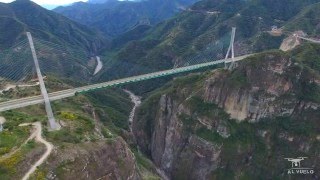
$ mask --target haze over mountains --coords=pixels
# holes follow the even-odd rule
[[[266,51],[251,57],[240,63],[238,67],[232,70],[219,69],[177,78],[156,91],[143,102],[137,113],[133,130],[138,140],[139,148],[152,159],[154,163],[172,179],[286,179],[290,178],[299,179],[299,177],[288,175],[286,169],[292,167],[283,158],[287,156],[292,157],[303,155],[319,160],[319,145],[320,137],[318,132],[320,127],[320,70],[319,45],[307,43],[289,52],[283,52],[278,49],[282,41],[287,35],[292,36],[294,31],[303,30],[311,37],[319,38],[320,23],[319,18],[319,1],[299,1],[291,0],[271,1],[267,0],[255,1],[235,1],[205,0],[195,4],[190,10],[160,24],[151,30],[149,36],[139,41],[131,42],[121,51],[119,59],[136,64],[143,62],[148,65],[157,64],[157,67],[165,66],[169,67],[183,60],[208,48],[209,42],[221,40],[232,27],[237,27],[237,33],[235,47],[236,54]],[[273,36],[268,32],[274,24],[284,28],[284,34],[277,36]],[[316,173],[320,170],[318,163],[314,161],[307,161],[304,166],[313,167]],[[318,179],[317,173],[302,178]]]
[[[93,4],[101,4],[114,1],[119,1],[117,0],[89,0],[86,2]],[[138,2],[142,0],[126,0],[127,1],[131,1]],[[121,0],[123,1],[125,1],[123,0]]]
[[[104,46],[108,45],[108,40],[100,33],[85,26],[70,20],[63,16],[45,9],[31,1],[27,0],[19,0],[8,4],[0,3],[0,47],[10,47],[14,43],[22,39],[25,39],[25,32],[30,31],[35,37],[61,44],[67,44],[77,46],[92,52],[96,52]]]
[[[33,64],[31,57],[30,51],[22,52],[28,49],[21,49],[21,52],[15,52],[15,49],[7,49],[16,44],[27,40],[26,32],[30,32],[34,38],[44,41],[48,41],[55,44],[55,46],[61,46],[63,50],[54,52],[46,45],[35,43],[36,47],[41,46],[42,55],[39,55],[39,58],[45,58],[39,63],[44,64],[42,71],[48,73],[50,72],[62,78],[69,78],[81,80],[89,78],[91,69],[87,65],[90,57],[96,55],[104,49],[110,47],[110,40],[104,36],[101,32],[87,27],[71,20],[57,13],[47,10],[31,1],[27,0],[19,0],[8,4],[0,3],[0,57],[8,57],[0,61],[1,71],[0,73],[2,77],[8,77],[13,74],[8,72],[13,71],[21,72],[20,76],[16,74],[16,78],[21,78],[24,72],[24,68],[26,68]],[[77,59],[73,53],[73,59],[72,61],[68,60],[72,57],[62,54],[67,52],[77,52]]]
[[[276,25],[292,32],[309,26],[314,31],[318,31],[318,23],[311,20],[318,17],[318,13],[316,10],[320,4],[312,4],[319,1],[293,1],[291,8],[286,8],[286,4],[290,3],[291,0],[270,2],[268,1],[228,1],[210,0],[197,3],[189,9],[170,19],[162,22],[145,32],[139,28],[115,39],[115,42],[129,42],[110,56],[114,63],[100,76],[103,79],[123,74],[127,75],[144,70],[157,70],[170,68],[177,64],[185,63],[189,58],[200,54],[210,47],[211,43],[225,42],[224,49],[227,49],[231,28],[237,27],[235,47],[236,51],[236,56],[250,52],[258,52],[262,50],[279,48],[281,43],[285,36],[273,36],[268,33],[273,25]],[[296,21],[311,22],[306,26],[302,25],[302,27],[290,25],[292,21]],[[220,12],[215,15],[208,12]],[[304,18],[310,18],[309,21],[303,21]],[[128,71],[127,65],[131,67]],[[305,11],[304,15],[300,14]],[[309,17],[306,17],[307,13]]]
[[[85,52],[88,56],[79,63],[79,54],[74,53],[75,61],[64,61],[65,53],[37,49],[40,57],[53,53],[48,59],[59,62],[52,65],[59,70],[47,74],[46,84],[51,91],[63,87],[74,88],[79,84],[79,78],[86,85],[145,73],[174,68],[181,64],[186,64],[191,59],[199,60],[210,57],[223,59],[229,45],[231,28],[236,26],[235,55],[257,53],[239,62],[232,70],[218,66],[179,76],[170,76],[105,90],[95,91],[52,103],[55,116],[62,125],[62,130],[54,132],[44,131],[43,136],[55,146],[55,150],[33,175],[33,179],[104,179],[220,179],[301,179],[319,179],[320,163],[320,45],[297,39],[294,33],[298,31],[310,38],[320,39],[320,0],[203,0],[199,1],[179,0],[152,0],[140,2],[120,2],[113,0],[103,1],[93,0],[88,3],[76,3],[68,7],[60,7],[53,12],[46,10],[27,0],[21,0],[8,4],[0,3],[0,53],[15,43],[25,38],[25,31],[31,31],[34,37],[61,45],[67,49]],[[0,133],[0,151],[0,156],[5,156],[19,147],[27,138],[32,128],[20,129],[19,123],[38,121],[46,124],[46,117],[42,106],[31,106],[26,108],[9,111],[0,114],[6,118],[7,122],[4,126],[5,133]],[[43,147],[36,143],[29,143],[5,162],[0,158],[0,179],[20,179],[29,167],[43,152]],[[303,166],[312,168],[315,173],[307,175],[288,175],[287,170],[292,164],[283,158],[309,157],[303,161]],[[40,88],[16,88],[0,93],[0,100],[36,93]],[[99,55],[104,66],[96,76],[90,73],[96,63],[88,57]],[[290,46],[286,52],[279,50],[280,45],[287,41],[289,36],[298,46]],[[141,96],[141,105],[137,106],[138,97],[129,96],[123,89],[128,89]],[[278,34],[270,31],[275,25],[279,28]],[[2,65],[0,60],[0,68],[7,69],[8,64]],[[13,61],[19,63],[23,58]],[[132,118],[132,109],[136,109]],[[129,116],[134,120],[129,122]],[[14,53],[20,52],[14,49]]]
[[[137,26],[142,24],[147,25],[154,25],[163,20],[171,17],[199,0],[151,0],[138,2],[136,1],[125,1],[109,0],[104,3],[93,1],[86,3],[83,2],[75,3],[73,5],[65,7],[58,7],[53,11],[60,13],[69,18],[86,25],[90,27],[96,28],[100,30],[109,36],[117,36],[127,31],[132,29]]]

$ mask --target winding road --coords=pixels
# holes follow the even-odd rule
[[[37,83],[29,85],[10,85],[10,84],[5,87],[5,89],[0,90],[0,93],[3,93],[5,91],[9,91],[7,90],[13,89],[17,87],[21,88],[22,87],[32,87],[40,85],[39,84],[39,82],[37,82]]]
[[[33,138],[34,137],[37,143],[38,142],[44,144],[46,147],[46,151],[37,162],[33,165],[31,167],[28,171],[24,176],[22,179],[23,180],[27,180],[30,176],[30,175],[36,171],[37,167],[44,163],[47,158],[48,158],[51,153],[53,149],[53,145],[49,142],[45,140],[42,136],[42,126],[40,122],[36,122],[31,124],[30,123],[22,124],[18,126],[24,126],[33,125],[35,128],[35,130],[31,137]],[[31,140],[31,138],[28,139]]]

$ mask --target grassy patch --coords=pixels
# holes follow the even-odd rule
[[[247,77],[245,73],[246,72],[242,72],[237,70],[233,72],[232,72],[230,77],[229,80],[229,85],[234,88],[236,88],[247,87],[249,84],[248,79],[247,81]]]
[[[200,115],[202,115],[204,116],[212,114],[212,110],[213,112],[216,108],[217,110],[217,105],[216,105],[212,103],[205,102],[198,96],[194,96],[188,100],[188,103],[190,107],[193,111],[194,112]]]
[[[188,100],[188,104],[193,113],[191,114],[195,114],[201,116],[206,116],[211,117],[215,119],[218,119],[225,120],[229,119],[229,115],[216,105],[216,104],[208,102],[204,102],[199,96],[194,96]]]
[[[4,160],[0,160],[0,172],[3,171],[4,173],[5,174],[0,173],[0,179],[4,179],[2,178],[5,177],[11,176],[15,174],[17,170],[16,169],[17,164],[23,159],[23,153],[20,151],[18,151],[10,157]]]
[[[216,144],[221,144],[223,143],[223,139],[218,133],[211,130],[207,129],[203,127],[204,128],[201,128],[196,131],[196,135],[207,141],[212,142]]]
[[[42,168],[37,168],[37,170],[30,176],[30,180],[45,180],[46,178],[47,171],[46,173],[46,171],[41,169]]]
[[[30,150],[36,147],[36,143],[35,140],[31,140],[29,141],[25,144],[24,148]]]
[[[78,118],[76,114],[69,112],[60,112],[59,117],[63,119],[70,120],[74,120]]]
[[[61,129],[61,130],[53,132],[47,133],[45,133],[46,136],[49,141],[56,142],[65,142],[72,143],[77,144],[75,143],[80,143],[83,137],[82,136],[77,134],[78,133],[70,132],[70,129],[64,128]]]
[[[128,95],[121,90],[117,89],[107,89],[109,90],[99,91],[86,94],[88,98],[94,107],[98,110],[98,114],[101,118],[101,120],[105,125],[112,126],[116,129],[124,129],[128,130],[129,129],[129,125],[128,118],[132,108],[132,103],[129,98]]]
[[[25,141],[29,134],[28,128],[24,127],[21,127],[17,128],[12,129],[14,130],[9,131],[5,131],[0,133],[0,156],[9,152],[15,147],[18,147]]]
[[[5,154],[11,151],[14,147],[18,147],[26,140],[29,135],[29,127],[19,127],[18,125],[22,123],[29,122],[36,120],[37,120],[37,116],[30,116],[23,113],[18,112],[14,111],[6,111],[1,114],[1,116],[5,117],[7,121],[6,122],[3,126],[4,126],[4,131],[0,133],[0,156]]]
[[[159,180],[161,179],[157,174],[156,176],[156,171],[152,162],[146,157],[135,149],[134,148],[133,152],[135,156],[136,160],[140,173],[141,172],[143,180]]]
[[[300,98],[304,100],[313,102],[318,103],[320,103],[320,86],[318,85],[314,82],[303,82],[301,85],[302,88],[301,89]]]

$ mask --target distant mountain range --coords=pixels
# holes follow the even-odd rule
[[[22,73],[27,63],[33,64],[29,46],[25,42],[26,54],[19,48],[6,49],[15,43],[26,39],[25,32],[30,31],[34,37],[67,47],[68,53],[61,52],[52,53],[57,46],[52,47],[39,40],[42,49],[37,49],[40,64],[47,65],[40,70],[47,76],[46,85],[51,91],[121,78],[139,74],[173,68],[180,64],[189,65],[188,60],[199,63],[201,59],[210,61],[216,57],[223,58],[230,41],[231,27],[237,28],[234,46],[236,56],[251,53],[257,53],[239,63],[231,70],[213,67],[189,74],[183,77],[169,76],[119,87],[132,90],[142,96],[142,104],[137,108],[132,123],[127,120],[132,108],[128,95],[121,91],[117,92],[112,88],[94,93],[79,94],[75,97],[53,103],[54,114],[64,127],[58,132],[45,132],[46,139],[57,146],[47,162],[38,167],[32,178],[83,179],[116,178],[131,179],[161,179],[156,172],[161,172],[162,179],[276,179],[300,178],[286,173],[291,164],[283,157],[310,157],[302,164],[319,172],[320,110],[320,45],[312,43],[304,42],[294,49],[286,52],[279,50],[280,44],[289,36],[296,40],[292,32],[301,31],[313,38],[319,38],[320,30],[320,0],[202,0],[187,8],[194,1],[182,0],[151,0],[142,2],[92,1],[59,8],[66,15],[73,16],[68,18],[43,8],[28,0],[19,0],[9,4],[0,3],[0,76],[9,80],[25,79],[23,74],[17,78],[9,72]],[[6,116],[7,121],[3,126],[5,130],[1,135],[9,140],[0,144],[0,156],[11,152],[29,133],[17,126],[24,121],[45,121],[44,111],[41,106],[34,106],[27,109],[4,112],[0,116]],[[42,148],[29,143],[27,148],[0,162],[0,179],[20,179],[26,170],[26,164],[39,155],[34,148]],[[93,76],[95,61],[77,52],[84,50],[100,57],[104,67],[97,75]],[[23,88],[15,88],[0,97],[21,97],[29,95]],[[274,25],[280,28],[280,33],[269,32]],[[302,177],[317,179],[319,174],[315,174]],[[213,56],[201,56],[207,51]],[[14,56],[7,56],[9,51]],[[217,44],[222,45],[215,49]]]
[[[119,1],[117,0],[89,0],[86,2],[93,4],[102,4],[108,2],[115,1]],[[146,1],[144,0],[122,0],[125,1],[130,1],[137,2]]]
[[[83,2],[74,3],[70,6],[64,7],[59,7],[53,10],[54,11],[63,15],[69,18],[85,25],[99,29],[103,32],[108,36],[114,37],[124,33],[132,29],[137,26],[142,24],[147,25],[154,25],[165,19],[167,19],[171,17],[199,0],[151,0],[138,2],[130,1],[104,0],[92,0],[87,3]]]
[[[113,41],[118,43],[129,42],[124,46],[123,44],[120,49],[116,49],[116,53],[110,54],[114,64],[109,64],[110,68],[104,70],[105,72],[101,74],[101,79],[107,79],[118,75],[128,76],[137,72],[161,70],[171,68],[176,64],[180,64],[202,52],[207,49],[209,44],[218,42],[221,40],[230,41],[231,27],[237,27],[235,47],[236,55],[244,54],[279,48],[281,43],[285,36],[273,36],[268,33],[273,25],[284,28],[289,31],[304,30],[309,34],[316,34],[319,30],[320,24],[314,19],[319,19],[319,4],[315,4],[320,0],[298,1],[291,0],[273,1],[267,1],[263,0],[253,1],[205,0],[197,3],[190,8],[171,19],[162,22],[156,26],[148,30],[141,29],[131,31]],[[288,4],[290,4],[290,8],[286,8]],[[144,87],[153,87],[151,85]],[[158,85],[158,83],[153,84]]]
[[[254,52],[259,53],[239,63],[237,68],[230,70],[212,68],[204,73],[196,73],[180,78],[176,78],[149,96],[138,109],[136,118],[133,123],[133,132],[141,150],[171,179],[290,179],[291,175],[287,175],[286,168],[291,167],[291,163],[283,160],[283,156],[290,154],[303,154],[314,159],[307,166],[315,168],[314,172],[319,172],[319,158],[317,154],[319,147],[319,133],[320,101],[320,45],[305,43],[294,50],[287,52],[283,52],[278,49],[283,39],[297,30],[302,30],[312,37],[319,37],[320,27],[320,5],[318,0],[205,0],[196,4],[186,12],[155,27],[139,40],[131,42],[117,55],[119,61],[115,67],[122,69],[119,65],[130,66],[125,72],[135,72],[135,68],[145,69],[161,67],[170,68],[177,62],[185,60],[206,49],[211,42],[216,42],[223,37],[230,37],[231,26],[237,27],[235,47],[236,55]],[[273,36],[268,32],[274,24],[283,28],[285,33],[280,36]],[[153,80],[147,85],[138,85],[134,88],[143,86],[149,88],[153,84],[159,84],[160,80]],[[317,179],[318,175],[309,175],[310,179]]]
[[[47,10],[28,0],[21,0],[8,4],[0,3],[0,48],[4,49],[24,38],[26,31],[31,31],[34,36],[38,38],[60,44],[73,45],[93,54],[104,54],[109,67],[103,69],[98,78],[102,80],[144,72],[148,72],[142,69],[157,70],[173,67],[176,63],[183,63],[186,58],[194,56],[207,47],[211,43],[228,36],[232,26],[237,26],[236,53],[240,54],[268,49],[278,48],[283,38],[270,36],[266,31],[271,29],[272,24],[291,30],[303,30],[309,34],[318,34],[320,25],[314,20],[319,14],[317,0],[297,1],[288,0],[269,2],[263,0],[255,1],[206,0],[198,2],[178,15],[155,26],[151,27],[148,23],[152,24],[148,18],[140,19],[138,25],[135,21],[141,18],[139,8],[145,9],[144,13],[163,15],[169,15],[163,12],[175,12],[178,8],[177,4],[189,4],[195,1],[186,0],[166,1],[153,0],[142,2],[123,2],[113,1],[100,5],[94,5],[86,3],[77,3],[72,6],[61,8],[65,10],[70,9],[69,13],[80,14],[88,23],[101,20],[101,22],[89,27],[82,25],[54,12]],[[91,27],[96,26],[114,33],[115,38],[111,41],[106,35]],[[102,22],[109,18],[113,20],[108,23]],[[152,23],[166,18],[163,16]],[[287,4],[292,4],[288,9]],[[96,11],[90,8],[97,8]]]
[[[94,4],[101,4],[113,1],[118,1],[116,0],[88,0],[87,3]]]
[[[0,64],[1,69],[0,76],[5,77],[12,71],[22,72],[20,76],[24,75],[22,68],[32,64],[32,57],[28,46],[19,46],[21,51],[17,51],[12,49],[7,50],[15,44],[27,40],[26,33],[30,31],[35,40],[35,44],[40,62],[43,66],[43,72],[49,72],[64,78],[71,78],[74,80],[78,79],[82,80],[91,76],[91,69],[87,64],[90,56],[97,54],[104,48],[108,47],[110,42],[102,33],[75,22],[59,14],[45,9],[31,1],[27,0],[19,0],[8,4],[0,3],[0,55],[1,59]],[[44,41],[49,41],[54,44],[46,45],[42,43],[36,43],[36,39]],[[63,49],[60,51],[54,51],[51,47]],[[68,55],[64,52],[70,53],[73,58]],[[24,52],[27,47],[29,50]],[[77,56],[82,58],[74,58]],[[10,53],[8,57],[7,52]]]
[[[14,43],[22,39],[25,39],[25,32],[30,31],[35,37],[61,44],[67,44],[77,46],[88,51],[95,52],[108,44],[108,40],[99,32],[77,23],[56,13],[45,9],[29,0],[19,0],[8,4],[0,3],[0,48],[10,47]]]

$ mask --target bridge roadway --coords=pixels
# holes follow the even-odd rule
[[[77,88],[59,91],[48,94],[50,101],[54,101],[74,96],[78,93],[82,93],[99,89],[105,88],[136,82],[147,80],[160,77],[171,75],[179,73],[191,71],[223,63],[229,63],[239,61],[244,59],[254,54],[249,54],[243,56],[235,57],[233,61],[231,58],[204,63],[178,68],[167,70],[152,73],[125,78],[106,82],[102,83],[85,86]],[[0,103],[0,112],[24,107],[28,106],[33,105],[44,103],[43,95],[36,96],[7,101]]]
[[[320,41],[308,38],[302,37],[297,35],[298,38],[311,42],[315,43],[320,44]]]

